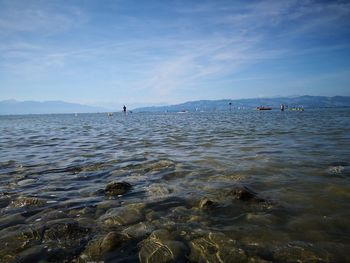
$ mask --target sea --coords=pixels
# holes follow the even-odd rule
[[[235,110],[224,112],[164,113],[114,113],[111,117],[107,113],[85,114],[17,115],[0,117],[0,262],[350,262],[350,108],[330,108],[299,111],[277,111]]]

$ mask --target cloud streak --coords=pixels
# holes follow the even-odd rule
[[[153,5],[137,7],[120,1],[109,9],[94,10],[96,6],[82,5],[78,1],[73,5],[63,5],[59,2],[19,1],[0,1],[0,78],[7,79],[7,84],[17,88],[21,85],[21,81],[11,79],[22,77],[28,82],[37,84],[53,82],[60,83],[62,90],[77,89],[84,85],[86,96],[93,97],[95,87],[104,89],[106,94],[111,94],[124,100],[132,95],[139,101],[153,98],[154,102],[178,100],[188,94],[188,99],[199,96],[204,88],[212,85],[226,83],[226,94],[230,94],[230,83],[236,83],[237,79],[246,80],[252,79],[269,80],[271,76],[261,76],[268,73],[255,72],[250,69],[267,64],[264,69],[281,61],[286,62],[309,54],[313,56],[330,52],[339,52],[349,50],[348,40],[340,35],[349,31],[350,4],[345,2],[321,2],[289,0],[282,1],[235,2],[209,1],[202,5],[192,2],[176,2],[170,7],[162,2],[157,2]],[[99,94],[100,101],[109,99]],[[331,33],[324,32],[323,28],[327,28]],[[125,86],[129,89],[129,93],[125,92]],[[309,80],[304,83],[309,85]]]

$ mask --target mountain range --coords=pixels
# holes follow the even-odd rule
[[[159,106],[145,107],[133,109],[134,112],[165,112],[194,111],[227,111],[231,109],[233,110],[238,108],[253,109],[259,106],[266,106],[278,109],[281,104],[291,107],[318,108],[335,107],[350,107],[350,96],[336,96],[332,97],[318,96],[300,96],[298,97],[259,98],[230,100],[231,99],[213,100],[205,100],[191,101],[175,105]],[[27,101],[5,100],[0,102],[0,115],[25,114],[39,114],[62,113],[87,113],[106,112],[111,110],[104,108],[60,101],[46,101],[42,102],[36,101]]]
[[[162,112],[166,111],[170,112],[187,111],[227,111],[227,110],[240,108],[251,109],[261,106],[266,106],[278,109],[281,104],[291,107],[317,108],[334,107],[350,107],[350,96],[336,96],[332,97],[318,96],[299,96],[297,97],[288,97],[266,98],[239,99],[235,100],[226,99],[220,100],[207,100],[191,101],[180,104],[164,106],[137,108],[133,110],[136,112]]]
[[[46,101],[42,102],[34,101],[23,101],[9,100],[0,101],[0,115],[25,114],[40,114],[63,113],[72,113],[105,112],[109,110],[99,107],[90,106],[79,104],[71,103],[60,101]]]

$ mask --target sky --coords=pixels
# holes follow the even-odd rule
[[[232,99],[308,95],[334,96],[339,95],[350,96],[350,1],[311,1],[305,0],[229,1],[153,0],[81,0],[61,1],[49,0],[0,0],[0,100],[14,99],[19,100],[59,100],[118,109],[124,104],[133,107],[172,104],[201,99]]]

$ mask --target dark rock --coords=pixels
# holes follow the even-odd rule
[[[42,206],[47,203],[44,200],[33,197],[26,197],[22,196],[24,197],[20,197],[15,200],[11,202],[10,206],[15,208],[28,207],[38,207]]]
[[[199,208],[203,210],[208,209],[209,209],[215,206],[215,203],[209,199],[208,198],[204,198],[200,200],[199,204]]]
[[[109,196],[115,196],[122,195],[126,193],[130,190],[132,186],[129,183],[125,182],[112,182],[108,184],[105,189],[105,194]]]
[[[25,263],[38,262],[46,258],[46,250],[43,245],[39,245],[41,246],[34,246],[27,249],[23,251],[16,256],[15,261],[17,263]]]
[[[14,214],[12,215],[3,215],[0,219],[0,228],[3,229],[12,226],[24,223],[25,219],[21,214]]]
[[[264,200],[256,196],[258,195],[254,192],[254,191],[249,188],[245,186],[238,186],[229,192],[229,195],[233,197],[234,199],[244,201],[250,201],[263,202]]]
[[[60,220],[55,220],[48,223],[45,227],[43,238],[43,242],[51,244],[51,243],[56,247],[58,243],[64,248],[69,248],[74,250],[79,249],[85,245],[89,237],[89,229],[80,226],[76,221],[69,219],[58,219]]]

